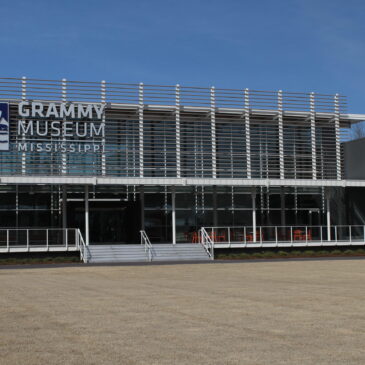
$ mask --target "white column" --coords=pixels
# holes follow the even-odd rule
[[[103,131],[102,140],[102,149],[101,154],[102,152],[101,159],[101,173],[104,177],[106,173],[106,166],[105,145],[105,130],[106,118],[105,114],[106,104],[106,84],[105,80],[101,80],[101,101],[103,106],[104,106],[102,118]]]
[[[140,188],[140,196],[141,214],[141,230],[145,230],[144,210],[144,186],[141,185]]]
[[[326,190],[326,206],[327,224],[327,237],[328,241],[331,241],[331,221],[330,204],[330,195],[328,190]]]
[[[176,199],[175,187],[172,187],[172,196],[171,194],[172,200],[172,238],[173,244],[176,244],[176,208],[175,197]]]
[[[89,188],[86,184],[85,189],[85,228],[85,241],[86,245],[89,245],[89,198]]]
[[[66,247],[67,243],[67,236],[66,232],[67,226],[67,194],[66,185],[63,185],[62,188],[62,228],[64,229],[63,234],[63,243]]]
[[[144,176],[144,154],[143,127],[143,108],[144,110],[143,101],[144,103],[143,96],[143,83],[140,83],[139,86],[139,176],[142,177]]]
[[[310,97],[310,117],[311,137],[311,143],[312,163],[312,179],[315,180],[317,179],[317,175],[316,156],[316,140],[315,119],[315,103],[314,94],[315,93],[311,92]]]
[[[278,90],[278,124],[279,144],[279,161],[280,175],[280,179],[284,179],[285,178],[284,169],[284,157],[283,136],[283,113],[282,94],[282,90]]]
[[[210,112],[211,118],[211,128],[212,148],[212,178],[216,178],[217,177],[216,166],[216,133],[215,112],[215,88],[213,85],[210,90],[211,108]]]
[[[251,157],[250,136],[250,120],[249,99],[249,90],[250,89],[246,88],[244,94],[244,106],[245,110],[244,114],[245,122],[245,127],[246,147],[246,162],[247,178],[250,179],[252,178],[251,167]]]
[[[182,177],[181,176],[181,157],[180,136],[180,85],[177,84],[175,89],[176,107],[175,114],[176,122],[175,120],[176,126],[176,176],[178,178]]]
[[[22,88],[21,86],[22,92],[22,101],[26,101],[26,94],[27,84],[26,77],[22,77]],[[22,175],[25,175],[26,173],[26,152],[22,152],[21,163],[21,171]],[[24,145],[25,141],[25,135],[23,130],[22,135],[22,142]]]
[[[339,95],[335,94],[334,100],[335,104],[335,115],[334,119],[335,125],[336,147],[336,172],[337,180],[341,180],[342,176],[341,165],[341,147],[340,142],[341,144],[340,137],[340,118],[339,99]]]
[[[256,237],[256,189],[255,191],[254,187],[251,193],[252,201],[252,218],[253,236],[253,242],[256,242],[257,238]]]

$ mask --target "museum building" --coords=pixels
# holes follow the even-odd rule
[[[23,78],[0,78],[0,203],[1,229],[79,229],[87,245],[139,243],[141,230],[145,231],[152,243],[190,243],[200,239],[198,233],[201,227],[252,227],[254,233],[258,227],[326,226],[327,235],[331,226],[364,225],[365,207],[361,193],[365,183],[357,165],[347,169],[347,159],[356,153],[349,143],[352,124],[365,120],[365,115],[347,113],[346,97],[338,94],[327,95],[310,92],[260,91],[248,89],[231,89],[118,83],[31,79]],[[265,241],[263,232],[253,239]]]

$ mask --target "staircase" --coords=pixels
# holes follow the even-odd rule
[[[153,261],[209,261],[210,259],[204,248],[201,244],[153,244]]]
[[[137,244],[128,244],[124,245],[92,245],[88,246],[88,258],[87,262],[92,263],[111,263],[144,262],[149,262],[148,256],[143,245]],[[152,262],[181,261],[209,261],[210,258],[201,244],[152,244]]]
[[[147,261],[147,258],[145,250],[143,245],[138,244],[133,244],[129,245],[88,245],[88,258],[87,262],[92,263],[108,263],[131,262],[143,262]]]

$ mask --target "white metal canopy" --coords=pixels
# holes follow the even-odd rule
[[[361,187],[365,186],[365,180],[322,180],[300,179],[233,179],[227,178],[223,179],[215,178],[151,178],[147,177],[143,178],[94,177],[80,177],[58,176],[54,177],[46,176],[2,176],[0,179],[0,184],[45,184],[68,185],[149,185],[172,186],[211,186],[215,185],[220,186],[286,186],[337,187]]]

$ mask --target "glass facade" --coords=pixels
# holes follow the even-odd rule
[[[252,226],[252,188],[207,186],[180,187],[154,186],[88,186],[90,230],[90,244],[135,243],[139,241],[139,230],[144,228],[153,243],[172,242],[172,194],[175,193],[176,231],[176,243],[194,242],[198,231],[202,226]],[[85,223],[85,186],[37,185],[0,185],[0,212],[2,227],[19,228],[63,227],[78,228],[84,233]],[[323,188],[263,188],[255,188],[255,198],[257,225],[262,226],[287,225],[324,225],[326,221],[325,192]],[[348,224],[355,221],[362,224],[365,214],[361,209],[362,203],[362,189],[331,189],[332,224]],[[355,212],[350,215],[342,212]],[[66,196],[66,204],[62,203]]]

